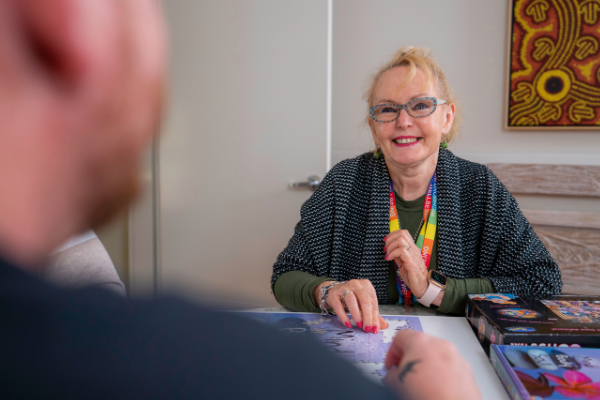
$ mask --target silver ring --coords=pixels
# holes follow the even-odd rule
[[[352,291],[350,290],[346,290],[341,297],[341,300],[344,304],[345,302],[345,297],[348,293],[352,293]]]
[[[410,245],[409,245],[404,248],[408,251],[410,251],[411,247]]]

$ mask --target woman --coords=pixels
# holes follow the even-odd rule
[[[376,148],[375,152],[340,162],[328,173],[315,193],[301,208],[301,218],[287,247],[279,256],[274,266],[272,285],[277,300],[286,307],[299,311],[315,311],[333,308],[342,323],[349,327],[351,323],[343,308],[348,309],[358,328],[375,333],[388,326],[378,313],[378,304],[419,302],[445,313],[462,313],[467,293],[510,293],[536,295],[560,294],[562,283],[559,269],[520,211],[513,197],[487,167],[458,158],[444,148],[456,135],[457,101],[442,70],[425,50],[411,47],[400,50],[375,74],[365,95],[369,110],[368,121]]]

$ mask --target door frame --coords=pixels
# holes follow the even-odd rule
[[[129,293],[131,297],[150,296],[157,296],[160,292],[160,271],[161,267],[160,248],[160,205],[159,150],[160,146],[159,139],[155,139],[143,162],[141,175],[142,197],[130,208],[128,222],[129,276]]]

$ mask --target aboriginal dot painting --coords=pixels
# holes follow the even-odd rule
[[[572,129],[585,128],[600,128],[600,0],[513,0],[511,10],[511,36],[509,90],[508,127],[568,127]]]

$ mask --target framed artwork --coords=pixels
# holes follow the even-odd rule
[[[580,130],[600,130],[600,0],[509,0],[509,16],[508,75],[505,122],[507,129]]]

